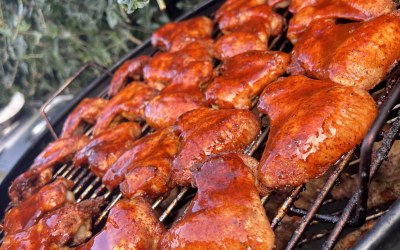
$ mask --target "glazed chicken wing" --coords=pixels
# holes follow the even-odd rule
[[[150,60],[150,57],[146,55],[142,55],[132,59],[125,61],[115,72],[111,81],[109,89],[108,94],[111,97],[117,94],[128,82],[133,81],[137,81],[142,80],[143,76],[143,68],[147,65]]]
[[[110,211],[106,224],[102,231],[96,235],[88,242],[78,247],[77,250],[111,250],[115,249],[134,250],[158,250],[157,245],[165,231],[164,225],[160,222],[149,204],[143,199],[138,197],[131,200],[124,199],[119,201]]]
[[[205,91],[206,98],[209,104],[216,105],[220,108],[227,108],[248,109],[252,109],[252,98],[259,94],[265,87],[267,85],[276,79],[285,72],[287,66],[290,60],[290,56],[282,52],[260,51],[250,51],[230,58],[223,63],[221,69],[221,76],[215,78]]]
[[[90,140],[87,136],[76,136],[71,138],[59,139],[51,143],[44,149],[42,153],[38,155],[30,168],[25,172],[17,177],[12,183],[9,189],[9,195],[13,203],[17,204],[19,202],[24,200],[34,194],[44,185],[51,181],[52,177],[53,167],[57,164],[66,162],[72,159],[75,153],[80,150],[88,144]]]
[[[271,36],[275,36],[279,34],[282,30],[283,22],[283,18],[278,14],[272,11],[271,7],[265,4],[254,4],[258,1],[237,1],[233,2],[226,2],[227,5],[231,4],[237,8],[224,8],[223,5],[217,13],[216,17],[220,30],[224,33],[229,33],[235,30],[239,26],[244,25],[251,20],[258,19],[264,24],[267,34]]]
[[[93,130],[93,134],[97,135],[103,132],[109,128],[114,126],[119,123],[124,119],[130,120],[131,121],[139,119],[143,116],[143,111],[145,104],[158,94],[158,91],[141,82],[133,82],[125,88],[110,100],[106,106],[101,113],[99,117]]]
[[[133,145],[134,141],[141,136],[141,128],[139,124],[132,122],[125,122],[103,132],[94,137],[91,142],[78,152],[73,159],[75,166],[81,166],[84,164],[88,164],[92,172],[96,175],[102,177],[105,173],[118,158]]]
[[[172,160],[178,149],[179,143],[179,139],[173,132],[171,126],[144,137],[136,141],[130,150],[126,151],[111,167],[107,172],[103,178],[103,182],[109,189],[113,189],[121,183],[120,189],[125,197],[141,196],[156,197],[169,191],[171,186],[170,179]]]
[[[175,131],[181,139],[182,143],[179,152],[173,162],[172,179],[175,183],[182,186],[186,186],[192,184],[192,174],[190,170],[197,165],[202,163],[207,156],[224,152],[242,152],[256,137],[259,133],[261,125],[258,117],[251,112],[246,110],[220,110],[206,109],[202,108],[187,112],[180,117],[175,125]]]
[[[289,24],[287,36],[294,45],[313,21],[319,19],[343,19],[361,21],[369,20],[384,14],[387,14],[396,9],[393,0],[356,0],[352,1],[342,0],[311,0],[306,1],[298,0],[294,0],[291,4],[289,10],[296,15],[294,15]]]
[[[74,196],[71,190],[73,186],[73,183],[63,178],[59,178],[53,182],[43,187],[35,194],[28,198],[17,206],[7,211],[4,218],[3,230],[6,235],[15,233],[21,230],[25,230],[32,226],[47,213],[59,208],[67,203],[71,203],[74,202]]]
[[[155,55],[150,62],[144,69],[144,78],[149,85],[150,86],[160,90],[174,81],[174,78],[178,83],[187,82],[188,79],[200,85],[204,81],[209,81],[213,75],[212,66],[212,46],[210,42],[198,42],[198,41],[190,44],[180,51],[172,52],[162,52]]]
[[[189,111],[203,107],[208,107],[205,101],[202,93],[199,88],[195,86],[191,89],[179,89],[180,85],[175,85],[178,90],[174,91],[170,88],[174,85],[171,85],[162,90],[160,95],[156,97],[146,105],[144,113],[145,119],[148,125],[154,129],[158,129],[167,127],[173,125],[179,116]]]
[[[64,123],[63,129],[61,134],[61,138],[67,138],[83,134],[84,125],[85,123],[90,124],[94,124],[96,121],[99,115],[108,102],[109,101],[101,98],[85,98],[69,115]]]
[[[194,41],[199,40],[206,39],[210,39],[212,34],[213,24],[211,20],[206,17],[202,16],[200,17],[192,18],[187,20],[175,23],[173,22],[166,24],[153,33],[151,38],[151,42],[153,46],[165,51],[175,52],[182,49]]]
[[[35,225],[26,230],[13,234],[7,235],[4,239],[2,246],[2,250],[22,249],[58,249],[65,248],[67,243],[81,244],[82,243],[91,236],[91,218],[99,212],[99,207],[103,204],[102,200],[87,200],[76,204],[66,204],[62,207],[46,215]]]
[[[355,86],[366,89],[371,89],[378,84],[395,65],[400,59],[400,16],[400,11],[394,12],[363,23],[336,24],[332,21],[328,20],[321,20],[313,22],[309,29],[295,46],[292,55],[292,62],[288,70],[292,74],[305,74],[318,79],[328,79],[341,84],[349,86]]]
[[[274,235],[260,200],[258,191],[255,185],[256,180],[251,171],[257,168],[257,161],[249,156],[231,153],[218,155],[207,159],[194,176],[195,181],[198,191],[195,197],[181,218],[176,221],[161,240],[160,249],[265,249],[274,249]]]
[[[312,80],[303,76],[293,76],[277,81],[266,87],[260,98],[258,109],[270,117],[270,133],[259,167],[259,172],[261,184],[268,188],[282,188],[288,186],[297,186],[321,175],[344,154],[359,144],[377,115],[377,109],[371,96],[364,90],[358,88],[339,85],[329,81]]]

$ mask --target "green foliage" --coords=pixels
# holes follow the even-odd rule
[[[160,11],[156,0],[68,0],[0,0],[0,107],[7,103],[13,92],[18,91],[22,92],[29,101],[42,102],[85,63],[93,61],[105,66],[110,65],[150,36],[153,31],[170,20],[165,12]],[[202,0],[185,0],[180,2],[179,8],[186,12]],[[84,86],[94,76],[93,72],[79,81]],[[129,15],[122,9],[124,8],[129,12],[136,8],[142,8]],[[73,91],[79,91],[79,84],[74,83]]]

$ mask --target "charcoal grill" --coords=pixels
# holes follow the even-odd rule
[[[361,225],[367,220],[375,219],[385,214],[386,210],[375,211],[371,214],[366,208],[369,182],[385,159],[394,141],[399,136],[400,120],[400,66],[397,66],[371,93],[376,100],[380,111],[377,118],[364,139],[361,147],[355,148],[346,154],[333,166],[328,179],[316,197],[310,208],[306,210],[295,207],[293,203],[304,189],[303,185],[293,189],[282,204],[271,221],[272,228],[277,229],[284,216],[288,215],[301,217],[301,221],[287,245],[286,249],[293,249],[299,246],[307,244],[312,247],[327,249],[332,249],[344,229],[349,226],[356,227]],[[0,186],[0,217],[3,217],[9,202],[7,191],[12,180],[21,173],[28,169],[33,160],[53,137],[57,139],[57,134],[61,129],[62,125],[68,114],[83,98],[96,96],[107,97],[107,90],[112,74],[125,60],[141,55],[153,55],[157,50],[147,41],[141,46],[122,58],[118,62],[108,69],[92,63],[84,66],[59,89],[45,104],[41,111],[50,129],[20,161],[17,168],[13,169],[6,177]],[[88,198],[103,197],[108,201],[94,221],[95,230],[99,230],[104,223],[110,209],[122,196],[118,190],[110,191],[101,183],[101,179],[93,174],[86,168],[75,168],[69,163],[55,167],[54,178],[61,176],[73,181],[74,185],[73,191],[78,202]],[[104,72],[84,89],[58,117],[51,121],[46,116],[46,106],[84,71],[92,66]],[[326,204],[331,205],[335,202],[328,198],[330,191],[337,181],[341,173],[351,167],[358,167],[359,184],[357,191],[346,204],[340,206],[344,208],[334,213],[322,213]],[[169,197],[161,197],[153,202],[152,206],[159,214],[159,219],[168,227],[176,218],[181,210],[194,196],[196,190],[188,187],[182,187],[172,191]],[[373,229],[376,233],[359,242],[361,246],[366,245],[372,246],[374,242],[379,242],[384,235],[394,235],[389,226],[381,227],[385,222],[400,221],[400,204],[392,209],[388,215],[381,218],[381,222]],[[264,120],[262,130],[254,142],[245,150],[246,154],[259,158],[265,145],[269,130],[268,122],[265,116],[259,115]],[[201,15],[212,17],[214,13],[222,4],[223,0],[209,0],[190,13],[180,18],[180,20]],[[270,43],[270,49],[289,52],[293,46],[286,38],[287,21],[292,17],[287,10],[279,11],[286,19],[284,32]],[[326,228],[306,236],[307,231],[311,231],[312,226],[324,224]],[[383,140],[382,146],[376,150],[371,147],[376,140]],[[145,123],[141,134],[146,135],[152,131]],[[270,197],[266,196],[262,198],[263,204],[267,203]],[[85,133],[90,136],[92,128],[90,126]],[[384,125],[390,129],[382,130]],[[0,240],[4,237],[1,232]]]

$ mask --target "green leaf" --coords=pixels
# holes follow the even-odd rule
[[[120,4],[127,13],[130,14],[134,12],[135,10],[143,8],[149,4],[149,0],[117,0],[118,4]]]

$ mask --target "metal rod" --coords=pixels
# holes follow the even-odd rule
[[[108,213],[111,208],[122,198],[122,194],[120,193],[118,193],[116,197],[111,201],[111,204],[110,202],[104,211],[103,209],[103,211],[96,221],[95,224],[96,225],[98,225]]]
[[[294,233],[291,238],[286,247],[287,250],[290,250],[295,248],[302,235],[308,226],[311,221],[312,221],[326,196],[332,188],[335,183],[337,179],[348,163],[351,159],[355,150],[354,148],[347,153],[342,158],[339,163],[335,165],[335,169],[328,179],[316,198],[313,203],[306,216],[303,217],[299,225]],[[329,220],[330,219],[323,215],[319,215],[319,217]],[[334,223],[337,221],[330,221]]]
[[[303,187],[303,185],[299,185],[301,186],[296,187],[286,199],[279,209],[276,216],[273,219],[271,223],[271,227],[274,229],[276,229],[276,228],[285,215],[286,215],[287,211],[296,198],[297,196],[301,191]]]
[[[177,196],[171,203],[159,218],[159,219],[162,223],[170,213],[175,207],[177,204],[183,197],[187,192],[190,189],[187,187],[183,187],[179,194]]]
[[[100,177],[96,177],[89,185],[80,196],[78,200],[79,201],[83,200],[89,193],[94,187],[96,185],[101,181]]]
[[[355,193],[351,198],[344,210],[341,217],[337,223],[326,241],[323,246],[323,249],[329,250],[333,248],[337,241],[339,237],[341,232],[346,224],[347,223],[355,223],[352,221],[349,222],[349,219],[353,210],[357,205],[359,198],[360,193]],[[379,167],[385,159],[393,143],[396,136],[399,132],[400,128],[400,113],[398,119],[394,122],[392,126],[387,133],[385,133],[382,145],[376,152],[373,163],[371,165],[371,171],[370,175],[372,178]],[[400,84],[396,86],[400,93]]]
[[[152,208],[153,210],[157,208],[162,202],[164,199],[164,197],[162,196],[160,197],[153,203]]]

